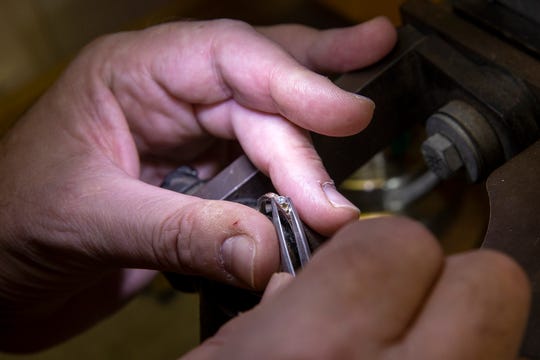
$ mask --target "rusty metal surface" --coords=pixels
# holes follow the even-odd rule
[[[498,249],[512,256],[527,272],[532,282],[533,290],[532,309],[521,352],[531,358],[540,358],[540,222],[537,217],[540,212],[540,146],[539,140],[540,113],[539,109],[540,93],[540,60],[525,49],[527,44],[516,45],[488,31],[481,23],[475,23],[469,18],[465,19],[452,10],[449,0],[438,4],[425,0],[408,0],[402,8],[403,20],[431,38],[417,50],[438,70],[430,76],[435,75],[437,86],[444,88],[444,78],[436,75],[442,72],[451,79],[453,88],[464,90],[467,102],[475,107],[483,116],[487,116],[490,124],[496,132],[504,150],[506,163],[502,162],[497,169],[492,168],[486,184],[490,201],[490,222],[483,246]],[[466,0],[456,0],[454,4],[475,2]],[[526,116],[529,120],[521,123]],[[456,56],[454,50],[462,54]],[[516,111],[524,115],[516,116]]]
[[[401,9],[404,22],[412,25],[424,32],[436,34],[461,50],[477,57],[481,61],[486,61],[505,69],[519,78],[523,79],[535,94],[540,99],[540,64],[538,59],[526,53],[470,22],[457,16],[444,1],[440,4],[425,0],[408,0]]]
[[[386,146],[398,135],[410,128],[413,124],[422,123],[438,109],[451,101],[460,100],[474,107],[485,119],[488,127],[493,128],[495,139],[486,139],[493,132],[475,131],[479,126],[466,126],[468,135],[478,147],[481,163],[480,173],[474,176],[474,181],[482,181],[495,168],[522,150],[537,139],[540,133],[540,127],[536,116],[539,112],[538,101],[523,81],[495,65],[483,62],[477,63],[437,36],[422,33],[410,25],[399,29],[399,44],[387,58],[375,67],[362,71],[345,74],[336,80],[336,84],[347,90],[370,97],[377,105],[373,120],[363,132],[353,136],[342,138],[332,138],[313,134],[314,143],[328,171],[338,184],[361,165]],[[501,148],[480,146],[486,143],[499,143]]]
[[[497,0],[492,2],[498,3],[506,7],[516,13],[522,16],[532,20],[540,24],[540,3],[536,0]]]
[[[452,4],[454,8],[466,17],[480,24],[495,33],[520,47],[525,51],[529,52],[534,56],[540,55],[540,34],[538,31],[538,25],[540,21],[540,3],[536,0],[530,0],[526,3],[525,1],[520,4],[517,0],[507,1],[504,5],[497,1],[479,0],[453,0]]]
[[[540,140],[520,154],[499,168],[489,176],[486,184],[490,203],[490,220],[483,246],[489,248],[493,248],[504,252],[513,257],[525,270],[531,280],[534,300],[532,306],[527,332],[522,347],[523,354],[532,357],[538,357],[540,348],[540,214]]]

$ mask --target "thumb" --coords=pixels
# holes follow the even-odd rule
[[[90,206],[85,207],[86,219],[94,219],[89,236],[85,236],[86,245],[107,262],[133,268],[149,268],[157,270],[200,275],[232,284],[262,289],[272,274],[279,267],[279,253],[275,231],[270,221],[263,215],[248,207],[231,202],[205,200],[159,188],[125,176],[122,180],[107,181],[106,189],[91,198]]]

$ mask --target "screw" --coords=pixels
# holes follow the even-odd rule
[[[423,156],[428,167],[440,178],[445,179],[449,177],[463,166],[463,162],[454,144],[447,138],[439,133],[435,133],[425,140],[421,148]]]

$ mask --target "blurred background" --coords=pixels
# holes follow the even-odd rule
[[[268,1],[236,0],[98,0],[91,1],[62,0],[1,0],[0,6],[0,135],[4,134],[17,119],[54,81],[62,70],[84,45],[96,37],[111,32],[139,29],[163,22],[186,19],[236,18],[258,26],[290,22],[300,23],[320,28],[343,26],[360,22],[378,15],[385,15],[399,26],[399,5],[404,0],[276,0]],[[56,359],[175,359],[198,344],[198,295],[174,292],[161,275],[151,286],[121,311],[85,333],[57,347],[37,354],[20,356],[0,354],[0,360],[19,359],[41,360]],[[418,149],[415,142],[423,135],[422,130],[397,141],[393,148],[379,154],[344,185],[351,198],[357,199],[366,215],[390,212],[405,213],[432,225],[448,253],[458,251],[482,238],[486,223],[487,203],[484,191],[480,186],[463,188],[462,184],[450,183],[427,196],[419,205],[410,206],[401,203],[381,204],[385,191],[408,180],[406,175],[414,172],[418,163],[418,153],[411,155],[402,147]],[[461,196],[455,196],[458,186]]]

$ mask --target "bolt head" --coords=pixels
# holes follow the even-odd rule
[[[422,153],[427,166],[438,176],[443,179],[448,178],[464,165],[458,151],[452,142],[444,136],[438,133],[436,133],[428,138],[422,145]]]

